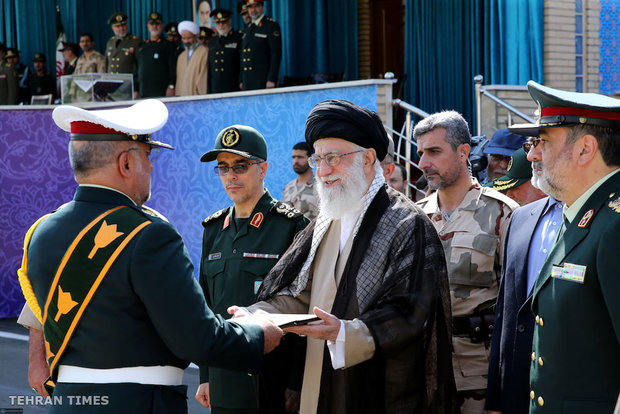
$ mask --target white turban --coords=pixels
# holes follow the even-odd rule
[[[183,21],[178,24],[178,32],[181,33],[184,31],[188,31],[195,35],[198,35],[200,30],[198,25],[195,23],[191,21]]]

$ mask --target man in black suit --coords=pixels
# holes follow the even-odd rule
[[[245,29],[242,40],[241,53],[241,89],[248,90],[274,88],[277,82],[282,53],[282,45],[280,27],[276,21],[264,15],[264,7],[263,0],[247,0],[247,9],[252,21]]]
[[[533,332],[534,328],[534,316],[531,309],[531,295],[533,286],[539,271],[557,235],[557,231],[562,219],[562,204],[551,198],[547,197],[524,206],[514,211],[505,238],[503,266],[490,354],[487,396],[485,407],[490,413],[499,412],[506,414],[527,414],[529,409],[529,374]]]

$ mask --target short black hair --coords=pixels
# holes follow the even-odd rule
[[[296,143],[293,147],[293,150],[303,150],[307,152],[308,157],[312,155],[314,153],[313,148],[306,142],[304,141]]]
[[[78,38],[82,39],[80,38],[86,36],[92,41],[94,41],[94,38],[92,34],[88,32],[83,32],[84,33],[80,34],[80,37]]]
[[[599,150],[604,161],[607,166],[620,166],[620,130],[612,128],[588,124],[580,124],[572,127],[567,137],[567,143],[573,143],[581,137],[588,134],[594,136],[598,142]]]
[[[403,182],[407,183],[408,179],[407,174],[406,167],[399,163],[395,163],[396,168],[400,169],[403,180]]]

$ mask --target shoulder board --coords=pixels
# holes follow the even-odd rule
[[[225,208],[220,210],[214,213],[203,220],[202,225],[205,227],[210,222],[226,216],[226,213],[228,209],[228,207]]]
[[[270,17],[266,17],[266,20],[269,21],[274,22],[274,20]]]
[[[512,199],[500,192],[487,187],[483,187],[482,194],[487,197],[492,198],[505,204],[512,210],[516,209],[519,205]]]
[[[269,212],[272,213],[282,215],[290,219],[295,219],[303,216],[303,214],[297,209],[293,207],[286,203],[281,202],[277,202],[270,208]]]
[[[145,206],[141,206],[140,208],[141,212],[151,217],[155,217],[167,222],[168,222],[168,220],[165,216],[153,209],[149,207]]]

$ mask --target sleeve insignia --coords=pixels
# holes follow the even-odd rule
[[[609,202],[608,206],[614,211],[617,213],[620,213],[620,197],[619,197],[614,200]],[[610,197],[610,198],[613,197],[614,194],[613,193]]]
[[[275,213],[282,215],[290,219],[293,219],[304,215],[299,210],[283,202],[278,202],[269,210]]]
[[[203,220],[202,224],[205,228],[209,222],[217,219],[223,216],[226,212],[228,209],[228,207],[227,207],[216,212],[211,215]]]
[[[280,36],[280,32],[276,30],[276,31],[273,32],[273,35],[277,37]]]

